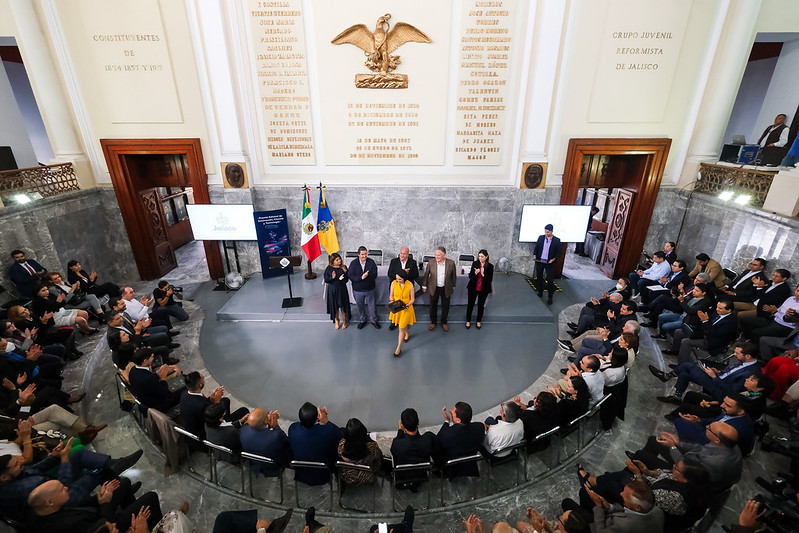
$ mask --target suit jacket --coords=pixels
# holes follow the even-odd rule
[[[712,282],[718,288],[722,287],[725,283],[726,279],[726,275],[721,266],[717,261],[711,258],[708,262],[704,269],[697,263],[693,269],[689,274],[690,278],[695,278],[698,273],[703,272],[707,273],[710,277]]]
[[[180,423],[184,429],[196,435],[202,439],[206,438],[205,424],[204,419],[204,411],[211,403],[210,398],[198,395],[190,394],[188,390],[183,390],[180,397]]]
[[[488,294],[492,292],[492,285],[494,269],[493,265],[487,261],[485,265],[483,280],[482,283],[481,292]],[[478,277],[475,272],[480,269],[480,262],[478,260],[473,262],[468,275],[469,277],[469,281],[467,285],[467,289],[472,290],[476,290],[476,286]]]
[[[44,270],[44,274],[40,275],[33,275],[20,263],[14,262],[9,269],[9,275],[19,292],[24,296],[31,297],[33,294],[33,289],[37,282],[41,281],[47,272],[39,263],[32,259],[27,259],[27,263],[37,272]]]
[[[343,430],[329,421],[325,424],[316,424],[308,429],[299,422],[292,423],[289,428],[288,437],[293,454],[296,460],[323,462],[327,464],[331,472],[335,470],[335,463],[338,459],[338,442],[343,436]],[[327,483],[328,479],[327,473],[302,469],[294,472],[295,479],[309,485],[319,485]]]
[[[260,429],[254,429],[247,424],[241,428],[239,435],[243,451],[267,457],[274,460],[277,464],[275,467],[258,463],[252,463],[252,471],[267,476],[277,476],[281,468],[286,468],[293,457],[288,436],[279,426],[272,428],[267,427]]]
[[[656,506],[648,514],[638,514],[626,513],[622,507],[617,504],[613,504],[610,508],[606,510],[601,506],[597,506],[593,507],[594,521],[591,529],[592,533],[638,533],[649,531],[654,533],[663,531],[665,518],[662,510]]]
[[[206,439],[210,442],[229,448],[234,452],[234,456],[225,452],[214,450],[216,457],[220,460],[235,464],[239,464],[239,457],[237,454],[241,452],[242,448],[239,433],[239,429],[231,425],[222,425],[215,427],[205,425],[204,430],[207,436]]]
[[[678,287],[680,283],[684,283],[685,287],[690,283],[690,279],[687,273],[683,270],[681,271],[665,284],[665,287],[668,289]]]
[[[468,424],[452,424],[444,423],[438,433],[439,451],[439,460],[442,464],[448,460],[471,455],[477,453],[484,439],[485,431],[484,425],[475,421]],[[463,465],[459,465],[448,472],[449,476],[479,476],[478,465],[475,463],[468,463]]]
[[[550,245],[548,260],[555,259],[560,255],[561,249],[561,242],[559,238],[553,235]],[[546,235],[540,235],[536,243],[533,254],[538,261],[542,256]]]
[[[712,386],[707,387],[709,393],[717,399],[721,399],[725,396],[736,393],[741,393],[744,389],[744,382],[748,377],[761,370],[760,364],[752,364],[720,379],[713,380]]]
[[[392,442],[390,450],[395,465],[420,463],[429,461],[435,455],[438,443],[436,437],[433,433],[429,432],[422,434],[418,433],[414,435],[410,435],[400,429]]]
[[[729,285],[730,290],[735,293],[732,297],[733,301],[746,302],[753,302],[756,296],[756,288],[752,281],[754,274],[742,282],[740,284],[737,288],[733,288],[737,282],[738,284],[744,276],[751,273],[748,269],[737,276]]]
[[[413,282],[417,281],[419,277],[418,264],[415,259],[409,256],[406,262],[406,268],[410,270],[407,273],[409,281]],[[398,272],[402,270],[402,266],[399,256],[390,261],[388,272],[388,277],[390,281],[394,281]]]
[[[156,409],[165,413],[180,403],[180,391],[171,392],[167,383],[159,378],[154,372],[136,367],[133,367],[129,374],[129,382],[131,390],[138,400],[147,407]]]
[[[708,320],[702,323],[702,329],[707,346],[708,351],[712,356],[720,353],[733,341],[738,337],[737,321],[734,315],[731,313],[714,325],[714,321],[720,316],[714,313],[708,316]]]
[[[784,303],[786,299],[792,296],[793,291],[786,281],[768,292],[768,287],[762,289],[757,292],[755,299],[759,299],[757,306],[757,316],[764,318],[773,318],[772,314],[763,310],[763,305],[773,305],[779,308]]]
[[[678,257],[676,251],[673,250],[667,253],[664,250],[665,256],[665,261],[670,264],[672,264],[676,259],[677,261]]]
[[[676,463],[685,458],[691,458],[702,464],[707,470],[710,475],[711,487],[711,492],[721,492],[739,481],[742,473],[742,455],[739,446],[728,447],[709,444],[702,445],[691,443],[680,443],[677,447],[669,451],[672,461]]]
[[[361,266],[359,258],[355,258],[350,264],[348,271],[349,278],[354,292],[366,292],[374,290],[376,286],[375,281],[377,277],[377,265],[371,258],[367,258],[365,265],[365,270]],[[365,271],[370,273],[366,279],[360,279]]]
[[[539,435],[553,428],[558,425],[559,417],[559,413],[557,407],[550,410],[523,410],[521,414],[521,419],[524,426],[524,437],[529,445]],[[543,445],[535,447],[537,449],[543,449]]]
[[[431,293],[435,291],[437,284],[437,271],[438,265],[435,258],[429,260],[423,276],[422,286],[427,288]],[[456,267],[454,261],[445,257],[445,280],[444,291],[447,298],[451,297],[456,283]]]

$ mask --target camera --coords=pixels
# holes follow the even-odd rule
[[[799,506],[796,499],[796,493],[786,489],[788,484],[785,478],[777,478],[770,482],[761,477],[757,477],[755,481],[769,492],[758,494],[753,500],[760,502],[763,513],[759,520],[773,531],[779,533],[790,533],[796,531],[795,524],[799,523]]]
[[[173,293],[182,293],[184,289],[183,287],[175,286],[170,284],[170,285],[165,286],[167,287],[164,290],[172,289]]]

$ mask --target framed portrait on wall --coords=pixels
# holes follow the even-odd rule
[[[245,163],[241,162],[223,162],[221,163],[224,188],[235,188],[237,189],[248,188],[248,181]]]

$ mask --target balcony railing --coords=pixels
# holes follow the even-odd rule
[[[716,196],[723,192],[729,191],[739,195],[749,195],[750,199],[747,205],[758,208],[763,206],[776,172],[758,170],[714,164],[700,163],[701,180],[697,182],[694,190]]]
[[[71,163],[67,163],[4,171],[0,172],[0,198],[7,206],[12,197],[18,194],[29,193],[39,193],[43,197],[52,197],[70,191],[80,190],[77,178]]]

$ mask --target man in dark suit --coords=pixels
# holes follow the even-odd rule
[[[359,313],[359,320],[358,329],[362,329],[366,325],[367,321],[371,322],[375,328],[380,329],[375,306],[376,290],[377,266],[373,259],[368,257],[368,249],[361,245],[358,249],[358,257],[350,263],[348,272],[357,306]]]
[[[277,476],[280,469],[287,467],[292,458],[292,453],[288,437],[278,424],[279,412],[275,411],[268,412],[262,408],[256,408],[250,414],[246,423],[240,431],[240,440],[243,451],[270,458],[276,462],[275,466],[252,462],[252,471],[267,476]]]
[[[230,408],[230,399],[223,396],[225,387],[219,386],[207,397],[201,392],[206,382],[203,375],[196,371],[190,373],[184,377],[187,389],[182,392],[180,400],[180,424],[188,431],[203,439],[206,435],[204,427],[204,414],[207,407],[212,404],[221,404],[224,408],[224,420],[228,422],[239,421],[250,413],[246,407],[242,407],[231,413]]]
[[[419,278],[418,266],[416,261],[410,256],[408,246],[402,246],[398,256],[390,261],[388,272],[389,283],[393,282],[396,278],[397,273],[404,270],[407,275],[407,280],[414,284]],[[392,323],[389,327],[390,330],[394,330],[397,326]]]
[[[10,254],[14,261],[9,270],[9,275],[12,281],[21,295],[29,298],[33,296],[34,288],[37,284],[42,282],[47,270],[33,259],[26,259],[25,253],[21,250],[15,249]]]
[[[751,452],[754,443],[755,435],[753,421],[744,408],[747,402],[746,398],[737,392],[725,397],[720,405],[722,413],[715,417],[703,419],[695,415],[687,414],[681,414],[679,418],[674,420],[675,429],[681,442],[692,442],[700,444],[708,443],[706,432],[706,427],[713,422],[720,421],[728,424],[738,431],[738,444],[744,456]]]
[[[232,455],[226,452],[214,451],[217,459],[235,464],[239,464],[239,454],[242,450],[239,431],[246,417],[230,422],[226,420],[226,409],[224,405],[220,403],[210,403],[206,408],[204,412],[204,432],[208,441],[212,443],[228,448],[232,450]]]
[[[552,304],[555,290],[554,280],[552,278],[553,266],[560,254],[561,250],[561,240],[553,235],[553,224],[547,224],[544,229],[544,234],[539,237],[534,248],[533,259],[535,262],[536,286],[539,298],[543,296],[544,284],[544,273],[546,270],[546,276],[548,295],[547,304]]]
[[[689,362],[678,365],[673,371],[665,373],[650,365],[648,370],[664,383],[677,376],[674,393],[670,396],[658,397],[658,400],[668,403],[679,405],[682,399],[682,395],[690,383],[696,383],[704,389],[715,399],[719,401],[728,395],[744,391],[744,384],[747,378],[760,370],[757,360],[757,347],[751,343],[744,342],[736,344],[733,353],[735,360],[725,368],[720,370],[707,366],[701,366],[695,363]]]
[[[167,381],[171,376],[180,375],[180,369],[173,365],[161,365],[155,373],[152,369],[153,361],[155,356],[151,348],[138,348],[134,353],[133,358],[134,367],[129,372],[129,382],[131,391],[142,404],[149,408],[153,408],[166,414],[175,407],[179,405],[182,390],[170,391]]]
[[[326,407],[317,407],[308,401],[299,409],[299,421],[292,424],[289,428],[288,437],[295,460],[305,461],[324,462],[328,467],[330,472],[335,471],[335,463],[338,458],[337,450],[339,442],[343,435],[343,430],[328,420],[328,411]],[[297,469],[294,475],[295,479],[308,485],[320,485],[328,482],[328,474],[317,470]]]
[[[686,265],[685,261],[677,259],[671,263],[671,271],[668,275],[661,277],[655,285],[648,285],[642,288],[640,292],[643,304],[649,304],[652,299],[660,295],[667,294],[670,289],[679,287],[680,283],[687,285],[690,281],[686,271]]]
[[[692,350],[698,348],[707,350],[710,355],[717,355],[727,348],[730,343],[738,337],[738,332],[736,318],[732,313],[734,304],[728,300],[721,300],[716,305],[716,312],[711,314],[702,310],[697,311],[697,317],[700,321],[702,338],[687,338],[682,330],[675,331],[672,349],[663,351],[664,355],[678,355],[678,364],[689,362],[693,359]]]
[[[472,408],[467,402],[458,402],[452,410],[448,411],[446,407],[442,408],[445,421],[437,435],[439,446],[438,461],[442,467],[446,461],[476,454],[482,444],[485,434],[485,425],[477,422],[472,422]],[[444,473],[449,477],[458,476],[479,476],[478,464],[472,462],[453,467]]]
[[[521,418],[524,428],[524,437],[528,444],[528,451],[537,451],[543,449],[549,445],[549,439],[547,439],[534,443],[535,438],[539,435],[548,431],[558,425],[559,413],[555,396],[548,392],[542,391],[533,400],[533,409],[528,408],[522,404],[518,396],[513,399],[523,410],[521,414]]]
[[[436,327],[438,319],[437,313],[439,299],[442,304],[441,322],[443,331],[449,330],[447,322],[450,305],[450,299],[456,285],[456,269],[454,261],[446,257],[446,250],[444,246],[438,246],[434,253],[434,258],[428,262],[422,281],[422,290],[430,293],[430,318],[431,322],[428,328],[431,332]]]
[[[756,315],[751,311],[739,312],[742,332],[747,337],[758,343],[760,336],[784,336],[789,334],[797,320],[796,312],[788,313],[789,308],[799,310],[799,306],[788,301],[799,297],[793,294],[786,280],[791,276],[789,271],[782,269],[777,269],[772,276],[772,281],[781,280],[764,289],[759,290],[760,297],[755,301],[757,308]],[[755,280],[756,285],[761,285],[763,281]]]
[[[420,434],[418,430],[419,420],[417,412],[411,408],[406,408],[401,414],[397,435],[393,440],[390,448],[394,465],[415,464],[430,461],[436,450],[437,443],[435,434],[428,432]]]
[[[752,281],[753,276],[761,272],[767,267],[767,260],[758,257],[749,262],[748,269],[740,273],[732,280],[730,284],[721,288],[721,292],[731,297],[736,311],[746,311],[756,309],[752,302],[755,300],[756,288]]]

